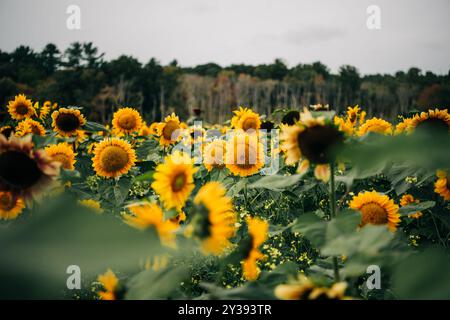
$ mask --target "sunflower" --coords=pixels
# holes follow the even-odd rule
[[[412,118],[404,118],[401,122],[397,124],[394,133],[396,135],[401,134],[407,132],[409,127],[411,124]]]
[[[251,130],[255,131],[259,129],[261,125],[260,115],[256,113],[251,110],[252,109],[244,108],[240,107],[239,110],[234,111],[235,115],[231,120],[231,124],[234,129],[241,129],[245,131]]]
[[[202,251],[207,254],[221,255],[231,244],[229,240],[235,235],[236,229],[235,224],[237,220],[233,207],[232,200],[226,196],[226,190],[219,182],[209,182],[201,188],[194,199],[194,203],[198,206],[198,210],[193,219],[193,235],[202,241]]]
[[[154,181],[151,186],[160,197],[166,209],[176,208],[178,211],[183,207],[187,199],[194,188],[193,175],[198,169],[193,166],[193,160],[187,155],[177,150],[172,154],[165,157],[164,163],[160,164],[156,167],[156,171],[154,175]]]
[[[132,214],[125,214],[124,219],[126,223],[138,229],[144,230],[152,226],[155,228],[162,243],[169,246],[174,247],[175,245],[176,236],[174,232],[179,228],[179,224],[169,219],[164,221],[164,215],[162,210],[156,203],[146,203],[144,202],[131,205],[127,208]]]
[[[173,113],[166,117],[164,121],[158,124],[157,129],[157,134],[160,138],[160,145],[167,146],[173,144],[178,141],[181,136],[181,131],[182,127],[179,118]]]
[[[327,182],[330,176],[330,170],[329,163],[334,160],[336,149],[344,142],[344,136],[342,132],[332,124],[326,123],[324,117],[319,117],[315,118],[308,110],[304,109],[300,116],[300,120],[295,126],[282,126],[282,132],[280,137],[282,141],[281,145],[281,149],[285,151],[286,158],[285,159],[287,165],[293,165],[299,162],[298,172],[302,173],[306,172],[311,164],[315,165],[314,173],[317,179]]]
[[[76,161],[75,158],[76,154],[73,150],[71,146],[66,143],[59,143],[54,145],[50,145],[45,148],[46,153],[50,157],[55,161],[61,162],[61,167],[68,170],[74,170],[74,165]]]
[[[142,119],[138,111],[132,108],[122,108],[115,112],[113,116],[112,125],[114,130],[120,133],[127,134],[131,134],[139,130],[142,125]]]
[[[244,278],[248,280],[255,280],[259,277],[260,270],[257,265],[257,261],[265,258],[265,256],[259,251],[259,247],[267,240],[269,224],[267,222],[256,217],[247,217],[247,222],[249,237],[249,249],[245,258],[241,263],[242,265]]]
[[[79,130],[86,122],[85,118],[78,109],[60,108],[60,109],[52,113],[52,126],[54,130],[62,136],[69,137],[77,135],[77,130]]]
[[[19,197],[16,196],[10,192],[6,191],[0,191],[0,219],[9,220],[16,219],[18,215],[22,212],[25,207],[24,201]]]
[[[151,133],[150,128],[145,124],[147,123],[143,122],[139,130],[138,135],[141,136],[145,137],[150,135]]]
[[[33,150],[33,144],[31,140],[31,135],[21,138],[14,136],[7,139],[2,135],[0,135],[0,191],[10,191],[18,196],[23,196],[26,201],[45,192],[47,188],[51,186],[56,178],[59,174],[60,164],[49,157],[44,150]]]
[[[118,279],[112,270],[108,269],[106,273],[99,275],[97,280],[99,281],[102,286],[104,290],[97,292],[98,295],[101,300],[113,300],[120,299],[123,294],[122,290],[120,290],[119,281]]]
[[[289,284],[284,284],[278,285],[275,289],[275,295],[278,299],[285,300],[338,300],[347,299],[349,298],[344,296],[347,287],[347,283],[345,282],[334,283],[331,287],[320,287],[316,285],[304,275],[300,275],[297,281],[293,283]]]
[[[434,185],[435,187],[434,191],[442,197],[445,201],[449,201],[450,199],[450,174],[447,172],[443,170],[438,170],[436,174],[438,178]]]
[[[231,135],[226,145],[225,160],[226,167],[228,168],[233,175],[244,177],[258,173],[265,163],[264,148],[263,144],[259,140],[258,136],[245,133],[241,131]]]
[[[362,136],[368,133],[369,132],[373,132],[381,134],[388,135],[392,134],[392,124],[388,122],[385,120],[374,117],[374,118],[368,120],[363,123],[359,128],[358,133],[357,131],[358,136]]]
[[[423,112],[414,116],[410,122],[408,126],[408,132],[412,132],[416,130],[422,130],[431,131],[429,130],[446,133],[450,131],[450,116],[447,109],[440,110],[436,109],[434,110],[428,110],[428,112]]]
[[[97,213],[103,213],[103,208],[102,210],[100,202],[92,199],[85,199],[83,200],[79,200],[78,203],[83,206],[92,210],[93,211]]]
[[[159,122],[154,122],[148,127],[149,131],[149,134],[156,135],[158,134],[157,129],[160,124]]]
[[[334,124],[339,127],[339,131],[343,132],[348,135],[350,136],[353,135],[354,131],[354,126],[348,121],[347,121],[341,117],[337,116],[335,116],[334,119]]]
[[[357,196],[354,196],[350,203],[350,208],[358,211],[362,214],[361,227],[367,224],[380,225],[386,225],[391,231],[395,231],[399,222],[400,222],[399,208],[392,199],[385,195],[382,195],[375,191],[369,192],[360,192]]]
[[[210,171],[214,168],[220,169],[224,168],[225,164],[226,145],[226,141],[218,139],[213,141],[206,145],[203,151],[203,163],[208,171]]]
[[[49,101],[45,101],[41,108],[39,110],[39,119],[43,120],[47,117],[51,110],[51,102]]]
[[[41,123],[30,118],[27,118],[18,123],[15,134],[20,137],[24,136],[28,134],[31,134],[39,136],[45,136],[45,129]]]
[[[96,144],[94,151],[93,163],[92,165],[97,175],[108,178],[114,178],[127,173],[134,166],[136,159],[135,151],[127,141],[116,138],[109,138],[111,139],[106,139]]]
[[[411,204],[416,204],[421,202],[419,200],[414,198],[413,196],[409,194],[404,194],[400,200],[400,206],[402,207],[407,206]],[[423,213],[421,212],[416,212],[412,214],[408,214],[408,217],[411,218],[417,219],[423,216]]]
[[[16,98],[13,101],[9,101],[8,107],[8,111],[12,118],[19,121],[36,115],[36,111],[33,105],[31,100],[26,98],[26,96],[22,94],[20,94],[14,97]]]
[[[10,135],[15,133],[15,128],[14,128],[10,126],[4,126],[0,128],[0,134],[4,136],[6,138],[10,138],[8,137],[12,136]]]

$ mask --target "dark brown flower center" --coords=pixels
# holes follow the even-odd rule
[[[100,156],[100,162],[102,167],[105,171],[110,173],[118,171],[122,169],[127,165],[128,161],[128,155],[125,150],[118,146],[107,146],[102,152]]]
[[[298,145],[303,155],[310,161],[317,164],[323,164],[331,162],[334,158],[336,150],[343,141],[342,133],[332,126],[327,126],[317,125],[306,129],[298,135]]]
[[[22,116],[27,114],[29,110],[29,107],[25,104],[21,103],[16,106],[16,110],[15,110],[17,114],[22,115]]]
[[[126,130],[130,130],[135,128],[137,123],[136,119],[133,115],[129,114],[125,114],[127,115],[122,115],[118,120],[119,127]]]
[[[56,119],[56,124],[59,129],[65,132],[70,132],[75,130],[79,128],[80,124],[80,122],[79,118],[75,115],[71,113],[60,113]]]
[[[177,174],[173,180],[171,185],[172,187],[173,192],[178,192],[182,190],[185,185],[187,181],[187,178],[184,172]]]
[[[24,153],[16,151],[6,151],[0,155],[0,179],[15,188],[24,189],[28,188],[34,185],[40,179],[43,174],[39,168],[35,160],[32,159]]]
[[[440,133],[444,134],[449,132],[449,127],[446,122],[442,119],[438,118],[430,118],[426,120],[419,123],[416,128],[419,132]]]
[[[360,210],[362,214],[362,220],[361,224],[363,225],[370,224],[378,225],[385,224],[388,222],[388,215],[385,209],[380,206],[379,204],[375,203],[367,203],[362,206]]]
[[[172,137],[172,133],[173,134],[175,130],[179,129],[179,126],[177,122],[175,121],[169,121],[165,126],[162,133],[165,139],[168,140],[176,140],[176,137]]]
[[[5,128],[2,130],[1,130],[0,134],[3,134],[6,138],[10,138],[9,137],[14,131],[15,130],[11,127],[7,127]]]

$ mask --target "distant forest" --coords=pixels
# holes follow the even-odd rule
[[[25,93],[35,101],[49,100],[64,106],[76,105],[84,108],[90,119],[102,122],[109,121],[114,111],[121,106],[132,106],[141,111],[147,121],[157,121],[173,110],[184,119],[190,116],[193,109],[200,109],[205,120],[212,123],[225,121],[236,106],[250,106],[259,113],[268,115],[277,108],[298,108],[316,103],[329,104],[335,111],[343,111],[347,106],[358,104],[367,111],[369,116],[382,116],[392,119],[395,115],[430,107],[447,108],[450,104],[450,71],[445,75],[438,75],[412,67],[407,72],[401,71],[391,74],[361,75],[355,67],[348,65],[342,66],[337,74],[331,73],[328,67],[320,62],[309,64],[299,64],[290,68],[279,58],[271,64],[251,65],[240,64],[223,67],[213,63],[184,68],[174,61],[167,65],[161,65],[154,57],[144,64],[133,57],[123,55],[111,61],[106,61],[103,54],[91,43],[74,42],[65,51],[61,51],[53,44],[47,44],[40,53],[26,46],[20,46],[11,52],[0,51],[0,98],[3,106],[18,93]]]

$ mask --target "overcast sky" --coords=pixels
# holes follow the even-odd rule
[[[53,42],[63,49],[74,41],[92,41],[109,58],[115,58],[122,54],[132,55],[145,63],[153,56],[165,64],[176,58],[184,67],[213,61],[225,66],[234,63],[258,64],[271,62],[277,57],[281,58],[290,66],[319,60],[335,71],[343,64],[355,65],[363,73],[392,73],[398,70],[406,70],[413,66],[439,73],[447,73],[450,68],[450,35],[450,0],[306,0],[69,0],[0,0],[0,50],[11,51],[22,43],[40,51],[46,43]],[[373,3],[381,8],[381,30],[369,30],[366,25],[367,16],[366,9]],[[81,30],[69,30],[66,26],[67,15],[66,10],[73,3],[81,8]]]

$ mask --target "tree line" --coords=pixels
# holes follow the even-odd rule
[[[343,65],[335,75],[328,67],[320,62],[309,64],[299,64],[290,68],[279,58],[272,63],[257,65],[235,64],[224,67],[214,63],[210,63],[189,67],[181,67],[175,60],[164,66],[153,57],[145,64],[130,56],[123,55],[108,62],[91,41],[86,43],[74,42],[64,52],[51,42],[38,52],[27,46],[20,46],[11,52],[0,51],[0,98],[3,106],[18,93],[25,93],[37,101],[51,100],[65,106],[76,105],[84,108],[90,119],[103,122],[110,121],[113,111],[122,106],[133,106],[139,110],[147,121],[158,121],[168,113],[174,111],[183,118],[188,118],[194,109],[200,109],[207,122],[221,122],[229,119],[231,110],[240,105],[250,106],[262,114],[269,114],[277,108],[297,108],[318,103],[327,104],[340,112],[350,105],[360,105],[371,115],[391,118],[398,114],[433,107],[447,108],[450,103],[450,71],[445,75],[439,75],[413,67],[406,71],[399,71],[394,74],[361,75],[355,66]]]

